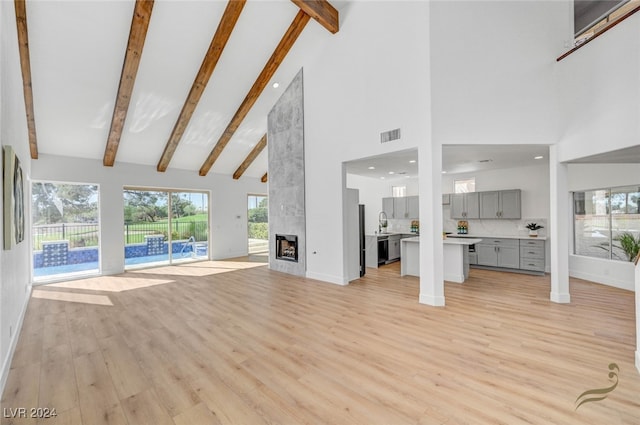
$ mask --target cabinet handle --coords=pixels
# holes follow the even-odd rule
[[[535,254],[535,252],[533,252],[529,251],[528,254]]]
[[[530,264],[527,265],[531,266],[535,266],[535,264],[528,263]]]

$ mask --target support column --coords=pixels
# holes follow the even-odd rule
[[[442,210],[442,185],[441,181],[442,161],[442,144],[433,142],[422,144],[419,148],[419,161],[420,225],[420,290],[419,303],[435,306],[445,306],[444,287],[443,256],[442,229],[443,225]]]
[[[550,297],[551,301],[558,303],[570,303],[569,282],[569,239],[572,227],[571,216],[571,202],[568,184],[568,166],[558,161],[557,145],[552,145],[549,150],[550,178],[550,251],[551,288]]]

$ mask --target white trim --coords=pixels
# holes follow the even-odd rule
[[[636,350],[635,353],[635,364],[636,368],[640,374],[640,351]]]
[[[465,279],[464,275],[462,275],[451,273],[446,273],[445,271],[444,276],[444,280],[449,282],[458,283],[462,283],[466,280]]]
[[[32,285],[28,286],[27,296],[24,301],[23,307],[9,345],[9,349],[3,363],[0,378],[0,394],[3,394],[8,377],[12,360],[22,328],[32,290]]]
[[[613,278],[609,276],[604,276],[596,274],[573,270],[570,270],[570,277],[581,279],[600,284],[621,289],[627,290],[634,291],[633,284],[624,280],[618,279]]]
[[[343,277],[339,276],[335,276],[326,274],[307,271],[306,274],[306,278],[317,280],[334,284],[344,286],[348,285],[348,281]]]
[[[443,296],[434,296],[427,294],[420,294],[419,299],[419,303],[437,307],[441,307],[445,306],[445,297]]]
[[[550,300],[557,303],[570,303],[570,294],[568,293],[563,293],[551,292],[550,295]]]

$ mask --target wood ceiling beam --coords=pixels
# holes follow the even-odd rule
[[[266,183],[268,179],[268,173],[265,173],[261,178],[261,182]]]
[[[23,95],[24,99],[28,133],[30,152],[31,159],[38,159],[38,153],[34,111],[29,47],[26,10],[25,0],[15,0],[14,4],[15,8],[17,28],[18,42],[21,71],[23,83]]]
[[[193,84],[159,162],[156,169],[161,172],[166,171],[171,160],[204,91],[233,30],[247,0],[229,0],[223,15],[215,33]]]
[[[200,169],[199,176],[206,176],[209,171],[232,137],[266,86],[308,22],[311,17],[303,11],[301,9],[294,19],[266,64],[223,133]]]
[[[327,0],[290,0],[298,7],[313,18],[329,31],[334,34],[339,31],[339,13]]]
[[[126,118],[132,94],[149,24],[154,3],[154,0],[136,0],[121,76],[110,129],[104,155],[103,162],[104,166],[113,166],[115,160]]]
[[[251,164],[257,157],[267,145],[267,135],[265,134],[255,146],[235,172],[233,175],[233,179],[239,179]]]

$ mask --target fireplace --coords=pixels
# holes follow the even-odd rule
[[[282,235],[276,234],[276,259],[284,260],[289,261],[298,262],[298,235]]]

